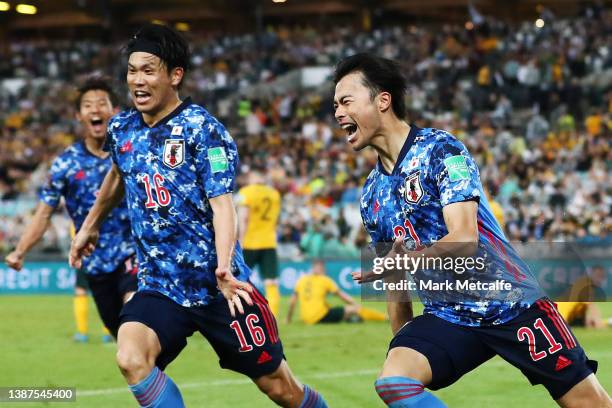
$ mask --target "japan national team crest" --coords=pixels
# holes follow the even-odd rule
[[[171,168],[175,168],[181,165],[184,161],[184,139],[167,139],[165,143],[163,154],[163,163],[167,166]]]
[[[405,179],[404,186],[404,190],[405,198],[407,202],[412,204],[416,204],[420,201],[424,194],[420,181],[420,171],[411,174]]]

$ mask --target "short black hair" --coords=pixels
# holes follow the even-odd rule
[[[392,108],[394,113],[398,118],[403,119],[406,117],[405,95],[407,90],[406,80],[401,71],[401,67],[397,62],[368,53],[359,53],[343,59],[336,65],[334,76],[334,84],[336,84],[345,76],[354,72],[361,72],[363,76],[364,84],[370,90],[370,94],[372,99],[380,92],[388,92],[392,98]]]
[[[77,111],[80,111],[81,103],[83,97],[85,93],[89,91],[96,90],[100,90],[106,92],[113,106],[117,103],[117,98],[112,86],[112,81],[109,77],[103,76],[90,76],[84,80],[84,81],[79,87],[77,91],[77,96],[75,100],[75,107]]]
[[[185,73],[190,69],[190,52],[188,42],[179,32],[168,26],[159,24],[149,24],[143,25],[127,43],[124,50],[128,57],[136,45],[141,41],[154,44],[158,49],[159,53],[156,54],[167,68],[168,73],[173,69],[177,67],[182,67]]]

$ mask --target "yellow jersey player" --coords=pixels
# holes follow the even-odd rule
[[[276,232],[281,206],[281,197],[278,191],[265,183],[265,178],[259,170],[252,170],[248,176],[248,185],[240,189],[238,193],[238,208],[240,239],[245,261],[251,269],[258,267],[264,283],[266,297],[274,316],[278,317],[280,294],[278,286],[278,261],[276,248],[277,244]]]
[[[300,317],[303,322],[307,324],[326,323],[335,323],[343,321],[354,321],[369,320],[382,321],[386,320],[385,314],[380,312],[362,307],[350,296],[338,288],[335,282],[326,275],[325,266],[324,262],[320,260],[314,260],[312,267],[312,273],[301,276],[298,280],[291,299],[287,316],[285,322],[290,323],[296,303],[299,299],[300,305]],[[332,294],[338,296],[345,304],[344,306],[334,307],[330,307],[326,300],[327,294]]]
[[[607,298],[603,287],[606,276],[606,272],[603,266],[597,265],[592,267],[590,274],[582,277],[575,282],[571,289],[567,298],[568,302],[559,302],[556,304],[559,312],[568,324],[575,326],[583,326],[587,328],[602,328],[612,323],[612,318],[607,321],[602,317],[600,310],[594,302],[603,302]]]

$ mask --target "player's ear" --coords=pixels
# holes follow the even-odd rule
[[[184,69],[181,67],[177,67],[173,68],[170,74],[171,85],[177,87],[181,82],[183,78],[184,74]]]
[[[80,122],[82,119],[82,117],[79,110],[78,109],[75,113],[75,116],[76,120]]]
[[[391,94],[388,92],[383,91],[379,93],[377,97],[378,103],[378,108],[380,112],[384,112],[388,111],[391,107]]]

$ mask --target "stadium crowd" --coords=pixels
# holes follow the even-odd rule
[[[310,28],[271,28],[257,41],[255,35],[194,39],[193,69],[182,92],[208,108],[225,123],[239,146],[243,173],[252,167],[265,167],[270,180],[283,196],[279,253],[285,257],[355,257],[368,240],[361,226],[358,203],[360,185],[377,161],[373,150],[354,155],[333,118],[331,83],[316,89],[287,89],[269,97],[250,99],[240,95],[250,85],[271,81],[293,69],[312,65],[332,66],[340,57],[366,50],[401,62],[410,84],[408,105],[410,121],[421,127],[431,126],[449,130],[464,142],[480,166],[482,180],[493,207],[511,240],[527,242],[544,240],[612,243],[612,59],[611,38],[612,13],[608,10],[594,10],[571,19],[557,19],[549,13],[542,28],[528,22],[515,25],[491,19],[470,26],[390,27],[365,33],[346,27],[317,30]],[[0,79],[14,78],[14,92],[0,92],[0,252],[14,245],[52,159],[79,135],[71,101],[76,81],[93,72],[109,74],[120,82],[124,66],[116,63],[119,46],[94,42],[12,42],[9,58],[0,58]],[[68,238],[65,220],[60,216],[46,246],[52,248],[64,245]]]

